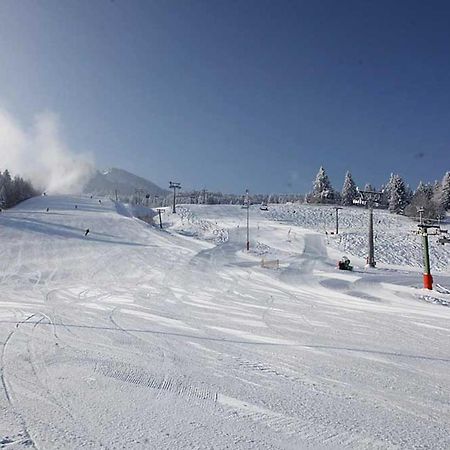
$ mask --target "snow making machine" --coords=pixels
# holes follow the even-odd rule
[[[350,265],[350,259],[347,257],[345,256],[344,255],[340,261],[339,260],[337,265],[339,270],[344,270],[351,271],[353,270],[353,266]]]

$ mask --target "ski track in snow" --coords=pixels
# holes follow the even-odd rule
[[[428,293],[421,289],[421,239],[409,232],[416,226],[407,219],[376,211],[376,256],[380,268],[364,269],[367,212],[349,207],[341,211],[340,236],[325,235],[334,225],[331,208],[302,205],[269,206],[269,211],[250,208],[251,252],[244,252],[246,211],[237,206],[183,205],[177,214],[163,213],[164,231],[121,212],[123,208],[106,199],[64,196],[46,196],[30,200],[0,214],[0,324],[1,358],[0,449],[127,448],[239,448],[243,449],[354,448],[415,448],[450,449],[448,428],[450,379],[450,293],[449,247],[430,246],[437,290]],[[336,271],[335,262],[342,252],[350,255],[355,272]],[[261,268],[261,257],[280,261],[280,269]]]

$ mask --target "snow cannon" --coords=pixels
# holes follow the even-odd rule
[[[344,255],[340,261],[338,261],[338,269],[341,270],[346,270],[351,271],[353,270],[353,266],[350,265],[350,259],[345,256]]]

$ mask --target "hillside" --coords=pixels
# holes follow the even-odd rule
[[[0,214],[0,341],[2,345],[0,364],[0,446],[13,449],[108,448],[147,449],[199,448],[272,449],[450,448],[448,422],[450,308],[443,306],[450,295],[421,289],[420,269],[395,260],[391,266],[388,255],[378,269],[365,270],[361,258],[355,257],[355,272],[337,271],[334,263],[341,252],[313,222],[325,209],[288,210],[271,206],[264,212],[256,206],[249,208],[251,252],[245,252],[247,210],[231,205],[179,207],[176,216],[165,210],[162,230],[131,217],[127,209],[104,198],[48,195],[34,198]],[[342,210],[342,234],[362,231],[364,211]],[[261,268],[261,257],[280,259],[280,269]],[[436,278],[444,286],[450,286],[448,267],[442,267]],[[409,251],[409,241],[397,240],[395,250],[404,255]],[[350,251],[357,254],[358,241],[347,240]]]
[[[152,196],[158,196],[163,197],[170,193],[148,180],[121,169],[112,168],[102,172],[96,171],[95,173],[85,186],[84,191],[85,193],[104,196],[114,196],[116,191],[117,191],[120,196],[131,196],[135,194],[136,189],[143,190],[143,195],[148,194]]]

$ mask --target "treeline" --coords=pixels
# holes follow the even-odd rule
[[[399,174],[392,174],[387,182],[377,188],[367,183],[361,188],[356,185],[350,172],[346,173],[341,191],[333,188],[324,168],[320,167],[313,184],[313,190],[307,194],[249,194],[251,204],[265,203],[286,203],[303,202],[320,204],[355,205],[366,205],[366,198],[363,192],[373,192],[377,193],[374,207],[387,209],[393,213],[406,215],[415,218],[421,216],[425,219],[438,219],[444,217],[447,210],[450,210],[450,172],[446,172],[442,180],[431,183],[420,182],[415,190],[411,189]],[[230,194],[218,192],[209,192],[205,190],[178,191],[176,200],[177,204],[226,204],[243,205],[245,201],[245,194]],[[135,204],[142,204],[150,206],[170,206],[174,197],[170,194],[162,197],[148,195],[144,197],[121,198],[122,201],[129,201]]]
[[[341,191],[337,191],[333,188],[324,168],[320,167],[313,185],[313,191],[306,196],[307,203],[326,203],[348,205],[365,204],[364,192],[377,192],[377,202],[375,206],[388,209],[391,213],[402,214],[412,217],[417,217],[421,216],[426,219],[439,219],[445,216],[445,212],[450,209],[450,172],[446,172],[441,182],[436,180],[433,184],[420,182],[416,189],[412,190],[399,174],[392,174],[387,182],[377,189],[370,184],[366,184],[363,189],[359,189],[354,181],[350,172],[346,173]]]
[[[9,208],[25,200],[34,196],[39,195],[39,192],[34,188],[30,182],[25,180],[18,176],[12,178],[9,171],[6,169],[2,174],[0,171],[0,208]]]
[[[245,201],[245,194],[229,194],[218,192],[213,192],[193,190],[194,191],[185,191],[177,192],[176,202],[179,204],[210,204],[208,205],[219,204],[243,205]],[[124,196],[119,196],[119,200],[123,202],[153,207],[166,206],[170,206],[173,201],[173,194],[162,197],[152,195],[139,197],[135,195],[130,197]],[[305,196],[301,194],[251,194],[249,197],[252,204],[259,204],[264,202],[273,203],[304,202]]]
[[[221,204],[242,205],[245,201],[245,194],[226,194],[219,192],[193,191],[189,192],[182,192],[177,194],[177,203],[198,204]],[[301,194],[252,194],[249,195],[251,203],[256,204],[264,202],[273,203],[302,202],[304,201],[305,196]],[[169,194],[167,198],[168,204],[172,203],[172,198]]]

